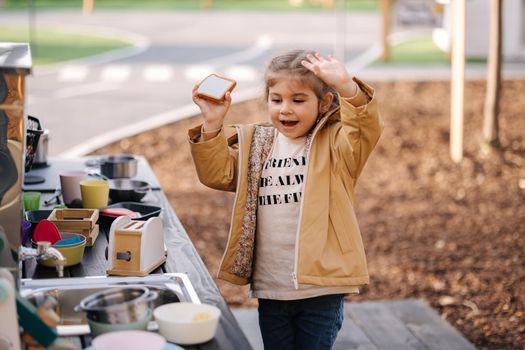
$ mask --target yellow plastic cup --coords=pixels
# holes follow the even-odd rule
[[[104,180],[100,180],[85,180],[80,182],[81,195],[84,208],[98,209],[107,207],[108,203],[109,193],[109,185],[108,181]]]

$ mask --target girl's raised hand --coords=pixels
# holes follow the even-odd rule
[[[327,84],[335,89],[343,97],[353,97],[357,92],[358,87],[353,81],[350,75],[343,64],[330,55],[326,58],[318,53],[307,55],[307,60],[301,61],[302,65],[312,72]]]
[[[204,131],[210,131],[219,129],[222,127],[224,119],[229,108],[231,104],[231,99],[230,92],[227,92],[223,101],[219,102],[204,98],[198,95],[197,90],[199,85],[194,85],[192,92],[192,100],[200,109],[204,119],[203,127]]]

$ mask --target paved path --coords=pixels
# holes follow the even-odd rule
[[[33,76],[28,81],[28,113],[41,119],[43,126],[51,130],[49,154],[54,155],[69,151],[83,141],[99,138],[100,143],[124,126],[144,121],[144,127],[148,126],[146,121],[159,116],[164,120],[178,117],[181,108],[187,114],[191,101],[190,95],[193,84],[212,71],[221,72],[239,81],[236,93],[261,88],[261,70],[267,60],[277,52],[290,48],[305,47],[327,53],[332,52],[337,39],[335,14],[328,12],[279,12],[178,12],[98,11],[87,17],[77,12],[66,11],[62,12],[42,12],[37,15],[37,26],[55,25],[71,30],[103,31],[130,36],[142,46],[134,55],[113,60],[89,60],[42,69],[37,67]],[[353,34],[347,36],[347,56],[354,56],[366,50],[379,34],[378,16],[372,12],[347,16],[347,30]],[[0,22],[5,25],[28,25],[27,13],[0,14]]]
[[[334,350],[348,350],[352,349],[367,350],[409,350],[413,349],[428,350],[475,350],[474,345],[435,312],[424,300],[403,300],[401,301],[380,301],[345,304],[345,319],[341,330],[334,346]],[[259,329],[256,309],[231,309],[254,350],[263,350],[263,344]]]

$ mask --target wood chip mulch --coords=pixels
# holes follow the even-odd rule
[[[358,296],[348,297],[352,301],[387,299],[422,298],[480,349],[525,349],[525,100],[523,96],[525,81],[504,81],[501,105],[501,148],[491,149],[481,145],[485,82],[467,82],[466,87],[464,159],[457,165],[449,157],[450,87],[449,82],[407,82],[375,83],[386,128],[377,148],[371,157],[359,181],[357,191],[357,213],[368,257],[371,282]],[[211,274],[215,276],[227,238],[233,195],[206,188],[198,182],[190,156],[186,135],[187,129],[201,121],[198,116],[131,137],[99,150],[97,154],[129,152],[143,155],[148,159],[171,203]],[[232,106],[227,122],[254,122],[266,119],[261,101],[251,101]],[[256,301],[247,299],[247,289],[216,280],[229,306],[256,306]]]

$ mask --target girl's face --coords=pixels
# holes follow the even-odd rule
[[[323,101],[320,101],[311,87],[303,83],[299,79],[289,78],[284,78],[279,80],[273,86],[269,87],[268,96],[268,107],[272,124],[284,135],[290,138],[299,138],[307,135],[316,122],[319,112],[325,113],[332,100],[333,96],[328,92]]]

